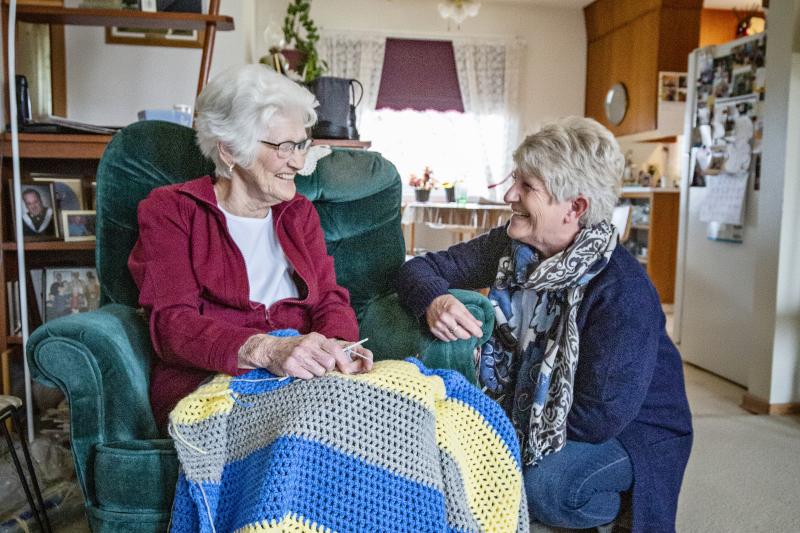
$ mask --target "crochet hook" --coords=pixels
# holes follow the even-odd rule
[[[354,348],[364,343],[369,340],[369,338],[365,338],[357,342],[344,348],[343,347],[343,351],[352,357],[353,354],[364,359],[368,359],[367,357],[357,352],[353,351],[353,347]]]

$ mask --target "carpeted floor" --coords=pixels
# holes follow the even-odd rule
[[[695,434],[694,446],[683,484],[678,513],[677,530],[683,532],[735,532],[794,533],[800,530],[800,417],[786,416],[754,416],[738,407],[744,389],[691,366],[686,365],[687,390],[693,414]]]

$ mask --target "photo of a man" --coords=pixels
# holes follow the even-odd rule
[[[23,234],[26,240],[47,240],[57,238],[59,233],[55,208],[52,183],[39,183],[23,182],[21,187]],[[15,206],[13,200],[12,210]]]

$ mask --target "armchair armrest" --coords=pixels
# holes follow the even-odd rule
[[[476,291],[452,289],[451,294],[458,298],[477,319],[481,321],[483,334],[480,339],[476,338],[446,342],[440,341],[431,335],[426,324],[420,322],[409,314],[400,304],[396,293],[375,299],[365,307],[360,323],[360,337],[370,337],[368,347],[373,351],[376,360],[405,358],[413,355],[419,357],[422,362],[433,368],[447,368],[457,370],[472,383],[476,382],[473,355],[475,348],[486,342],[491,335],[494,325],[494,312],[489,300]]]
[[[26,347],[26,353],[33,377],[44,384],[58,387],[67,397],[70,407],[70,429],[77,474],[85,495],[93,499],[93,486],[91,461],[96,445],[106,442],[157,438],[158,434],[149,403],[149,376],[152,351],[147,324],[134,308],[112,303],[93,312],[67,316],[46,323],[33,332]]]

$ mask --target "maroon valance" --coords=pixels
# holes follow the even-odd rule
[[[388,38],[386,42],[384,62],[376,107],[378,109],[387,108],[396,110],[411,109],[422,111],[428,110],[464,112],[458,80],[452,43],[448,41],[405,39]]]

